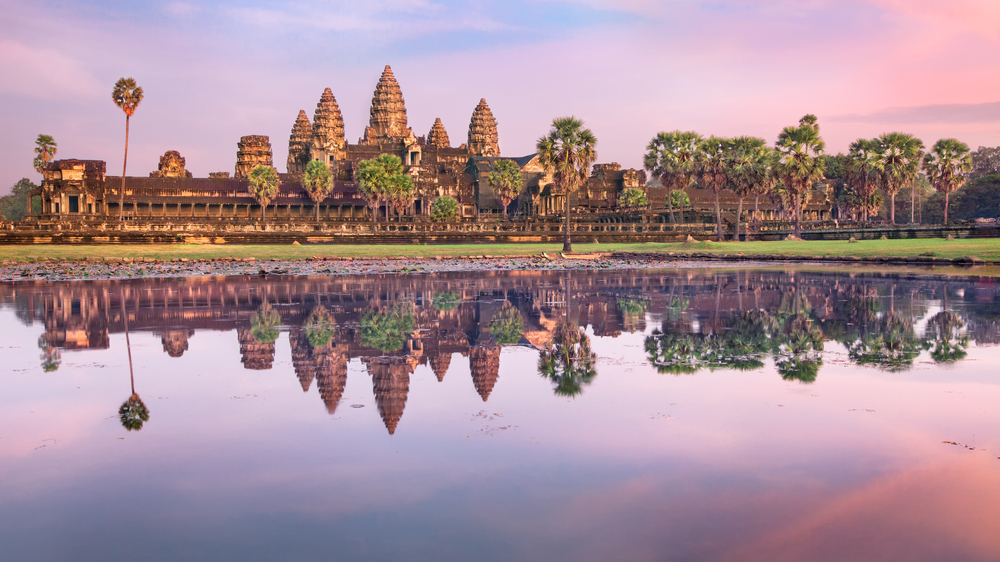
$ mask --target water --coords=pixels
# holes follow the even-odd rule
[[[565,274],[549,272],[346,277],[199,279],[7,284],[0,287],[3,376],[0,380],[0,543],[4,560],[740,560],[999,560],[1000,550],[1000,285],[996,281],[833,272],[829,270],[695,270]]]

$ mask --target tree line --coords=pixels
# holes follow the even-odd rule
[[[863,223],[878,214],[883,202],[881,192],[889,196],[888,222],[895,224],[895,198],[904,188],[911,187],[921,173],[935,190],[943,195],[943,222],[948,223],[949,196],[965,184],[973,170],[974,155],[966,144],[952,138],[940,139],[926,152],[923,142],[910,134],[898,132],[887,133],[873,139],[858,139],[851,144],[847,154],[826,155],[817,117],[808,113],[794,126],[784,127],[772,148],[763,138],[748,136],[730,138],[711,136],[706,138],[693,131],[660,132],[648,143],[643,161],[644,168],[668,190],[667,207],[671,220],[675,222],[672,192],[696,186],[714,193],[718,240],[724,240],[719,194],[723,190],[732,190],[738,197],[737,222],[733,240],[739,239],[743,205],[746,198],[753,197],[754,207],[751,220],[760,221],[759,202],[761,197],[767,197],[795,222],[795,236],[800,236],[802,211],[809,201],[812,188],[825,179],[841,179],[844,189],[837,203],[847,215]]]

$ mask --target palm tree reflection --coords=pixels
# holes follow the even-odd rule
[[[135,390],[133,366],[128,328],[128,312],[125,306],[124,294],[120,294],[121,312],[124,324],[128,355],[130,375],[131,390],[131,394],[125,402],[120,406],[118,414],[122,426],[128,431],[136,431],[140,430],[145,422],[149,420],[149,411]]]
[[[968,336],[959,333],[964,326],[963,320],[953,312],[943,311],[932,317],[927,327],[927,334],[933,347],[930,354],[934,361],[940,363],[952,363],[962,359],[967,355]]]
[[[561,322],[555,329],[551,343],[541,350],[538,365],[539,374],[554,383],[554,393],[558,396],[574,397],[583,391],[583,387],[592,383],[597,374],[595,367],[596,355],[591,349],[590,340],[583,328],[568,322]]]

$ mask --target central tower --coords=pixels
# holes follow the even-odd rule
[[[407,121],[405,103],[399,86],[389,65],[386,65],[374,92],[370,114],[370,125],[365,128],[364,138],[358,143],[364,145],[375,145],[384,143],[397,142],[413,135],[412,130],[407,127]]]

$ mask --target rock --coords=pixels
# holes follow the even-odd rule
[[[294,246],[297,246],[302,245],[297,241],[298,240],[292,242],[293,247]]]

